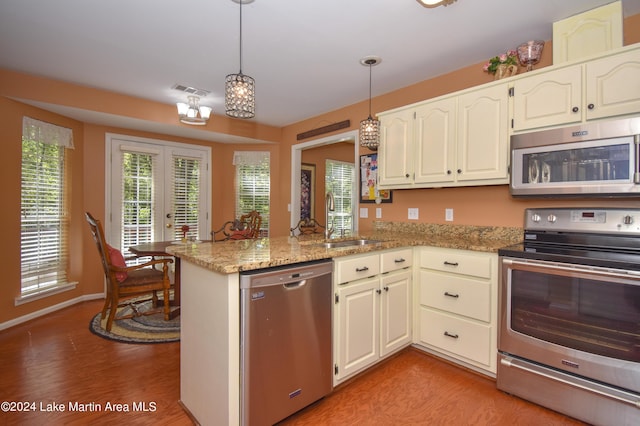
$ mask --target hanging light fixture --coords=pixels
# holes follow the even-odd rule
[[[179,118],[182,123],[193,125],[205,125],[209,119],[212,111],[212,108],[205,106],[199,106],[199,97],[195,96],[188,96],[188,103],[176,103],[177,106]]]
[[[361,64],[369,67],[370,74],[369,89],[369,115],[367,119],[360,122],[360,128],[359,137],[360,145],[374,151],[378,149],[380,134],[380,124],[379,120],[373,118],[371,114],[371,99],[372,77],[372,66],[378,65],[381,61],[381,58],[374,56],[369,56],[360,60]]]
[[[242,5],[251,3],[255,0],[231,0],[240,5],[240,65],[239,73],[226,75],[225,84],[225,106],[226,114],[231,117],[248,119],[255,117],[255,83],[253,78],[242,73]]]
[[[423,6],[429,8],[434,8],[440,6],[447,6],[453,3],[458,0],[416,0]]]

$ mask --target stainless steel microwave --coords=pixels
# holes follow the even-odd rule
[[[542,197],[565,196],[640,196],[640,117],[634,117],[547,130],[511,136],[511,173],[510,190],[512,195],[517,197],[536,196]]]

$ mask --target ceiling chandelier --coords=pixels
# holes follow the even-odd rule
[[[212,110],[212,108],[205,106],[199,106],[199,97],[195,96],[188,96],[188,103],[176,103],[180,122],[192,125],[205,125],[210,117]]]
[[[440,6],[447,6],[453,3],[458,0],[416,0],[423,6],[429,8],[434,8]]]
[[[253,78],[242,73],[242,5],[251,3],[255,0],[231,0],[240,5],[240,66],[239,73],[227,75],[225,81],[225,110],[227,115],[231,117],[248,119],[255,117],[255,83]]]
[[[360,122],[359,141],[361,146],[369,149],[375,151],[378,149],[380,136],[380,124],[379,120],[373,118],[371,114],[371,99],[372,77],[372,66],[378,65],[381,61],[381,58],[373,56],[369,56],[360,60],[361,64],[369,67],[370,74],[369,89],[369,115],[367,119]]]

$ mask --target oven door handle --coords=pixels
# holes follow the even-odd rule
[[[628,404],[640,409],[640,402],[637,398],[627,397],[621,394],[622,392],[607,388],[596,383],[581,383],[581,379],[571,377],[566,379],[558,375],[551,371],[547,372],[534,365],[528,365],[515,359],[508,357],[500,358],[500,364],[506,367],[510,367],[522,370],[532,374],[542,376],[555,381],[606,397]]]
[[[624,270],[624,272],[616,272],[621,270],[615,270],[599,267],[590,267],[578,264],[573,265],[548,261],[539,261],[535,260],[527,261],[521,261],[509,258],[502,258],[502,264],[532,268],[534,267],[552,270],[556,270],[601,276],[606,277],[615,277],[627,279],[640,279],[640,271]]]

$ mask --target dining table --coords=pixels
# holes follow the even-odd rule
[[[170,302],[170,306],[174,306],[177,308],[171,310],[170,317],[172,320],[180,314],[180,258],[167,253],[166,248],[173,244],[179,244],[179,241],[156,241],[132,246],[129,247],[129,251],[137,257],[173,257],[175,266],[174,273],[174,287],[173,298]]]

